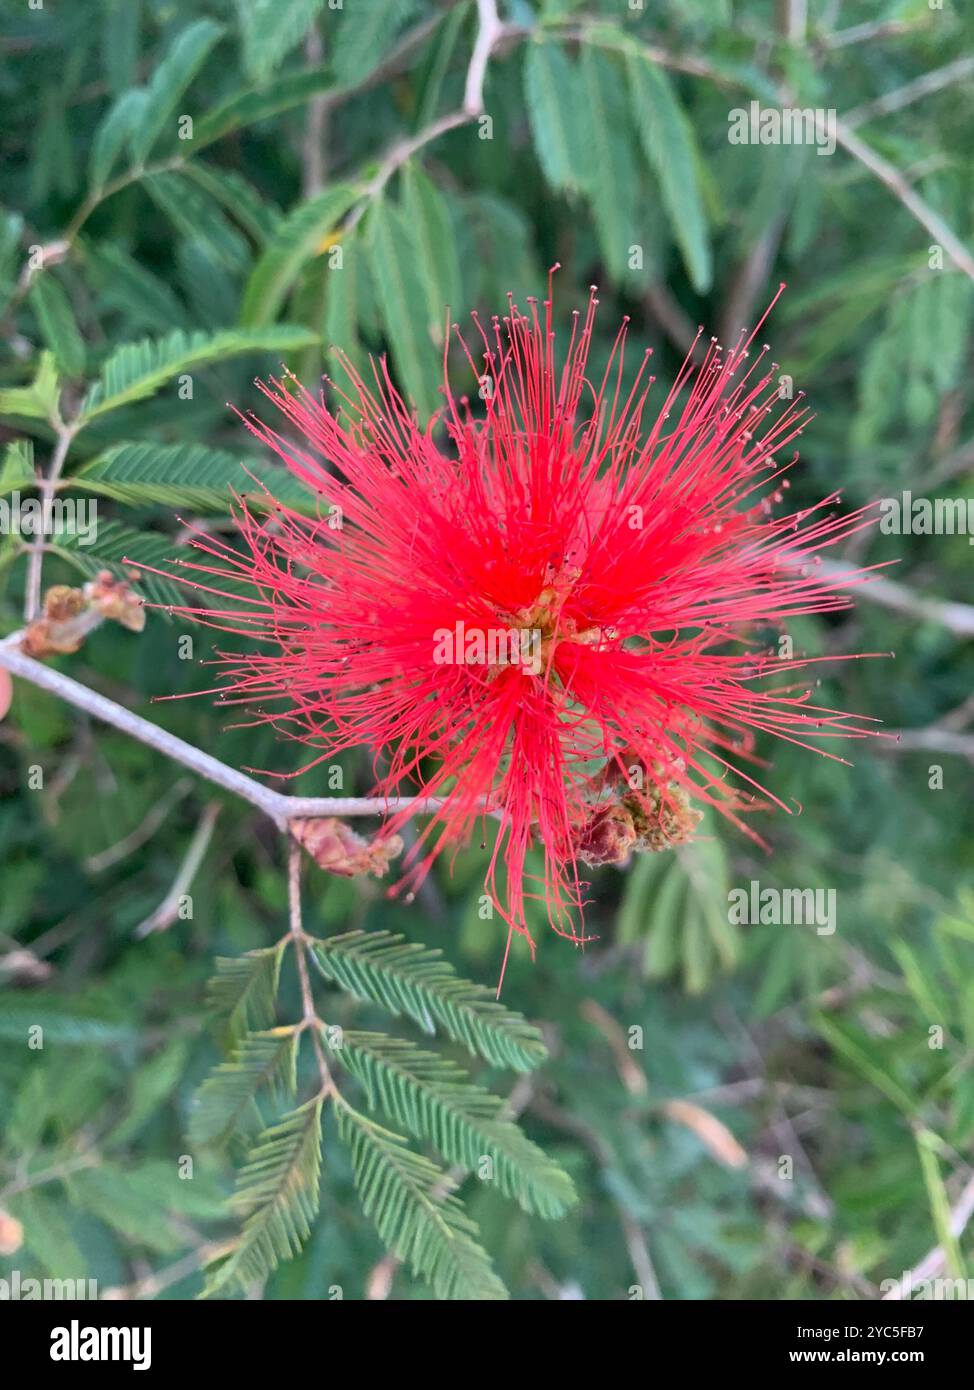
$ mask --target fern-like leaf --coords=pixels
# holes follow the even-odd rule
[[[537,157],[549,183],[554,188],[577,190],[582,186],[584,172],[581,161],[586,136],[583,123],[583,111],[578,102],[578,73],[560,45],[542,40],[528,45],[524,66],[525,99]]]
[[[205,365],[247,353],[294,351],[311,345],[318,340],[314,333],[296,326],[278,325],[260,330],[230,330],[214,334],[176,330],[162,339],[123,344],[104,363],[99,381],[92,388],[85,402],[81,419],[84,424],[108,411],[152,395],[167,381],[177,375]]]
[[[196,444],[161,445],[149,442],[124,442],[107,451],[71,477],[71,485],[135,505],[156,503],[171,507],[184,507],[199,511],[227,512],[234,493],[247,493],[252,504],[270,506],[276,500],[298,509],[311,509],[317,504],[306,488],[300,487],[288,471],[258,459],[241,460],[241,455]]]
[[[190,1126],[191,1138],[198,1144],[226,1144],[237,1132],[251,1130],[260,1118],[255,1099],[263,1088],[274,1096],[293,1096],[296,1088],[296,1068],[299,1034],[293,1027],[246,1035],[235,1049],[233,1055],[210,1075],[199,1090]]]
[[[350,1151],[354,1180],[366,1214],[374,1223],[382,1241],[428,1283],[437,1297],[449,1300],[503,1300],[509,1295],[491,1265],[490,1258],[477,1241],[477,1227],[452,1192],[454,1185],[450,1177],[427,1158],[411,1150],[399,1135],[386,1130],[342,1101],[337,1106],[339,1135]]]
[[[694,288],[699,293],[705,293],[712,281],[712,261],[698,169],[698,157],[693,129],[682,108],[666,72],[634,47],[627,52],[626,59],[634,116],[644,150],[659,179],[662,200]]]
[[[170,538],[158,532],[140,531],[116,522],[99,523],[93,543],[82,531],[57,535],[52,541],[52,550],[89,579],[108,569],[116,578],[131,580],[132,563],[156,568],[171,565],[179,559],[179,548],[172,545]],[[150,602],[163,605],[185,603],[185,592],[177,583],[143,570],[139,576],[138,585]]]
[[[458,977],[440,951],[383,931],[367,933],[360,930],[314,942],[313,955],[324,976],[359,998],[377,1003],[394,1016],[407,1015],[429,1033],[435,1033],[437,1024],[451,1037],[494,1064],[525,1072],[538,1066],[548,1055],[539,1031],[520,1015],[499,1004],[489,989]]]
[[[262,1132],[238,1178],[232,1206],[245,1217],[243,1229],[231,1253],[211,1270],[205,1291],[208,1295],[231,1285],[245,1286],[265,1278],[281,1261],[299,1254],[317,1213],[321,1163],[321,1113],[323,1101],[319,1095]]]
[[[218,1017],[225,1021],[229,1036],[236,1044],[249,1032],[268,1030],[273,1023],[282,952],[277,946],[248,952],[241,957],[216,958],[217,974],[210,980],[208,993],[210,1005]]]
[[[341,220],[357,198],[356,189],[346,184],[333,184],[316,197],[300,205],[282,220],[254,268],[245,289],[240,315],[240,322],[250,328],[274,321],[285,297],[307,262],[323,253]]]
[[[175,131],[175,119],[183,95],[223,32],[222,26],[209,19],[203,18],[190,24],[177,35],[163,59],[155,68],[146,90],[146,99],[131,138],[131,151],[134,163],[138,166],[144,163],[155,144],[172,127]]]
[[[485,1158],[491,1159],[492,1175],[501,1191],[528,1211],[549,1219],[561,1216],[576,1199],[570,1177],[529,1140],[514,1122],[503,1115],[504,1101],[471,1081],[465,1072],[452,1061],[423,1050],[411,1042],[371,1032],[345,1031],[333,1054],[365,1086],[371,1108],[377,1103],[389,1116],[415,1136],[429,1140],[448,1162],[476,1172]]]

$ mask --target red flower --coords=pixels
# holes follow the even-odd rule
[[[689,835],[696,820],[687,800],[714,805],[734,822],[757,804],[787,806],[743,769],[758,730],[814,749],[813,740],[865,735],[863,721],[813,704],[806,659],[780,659],[767,634],[795,616],[847,607],[833,580],[816,573],[816,553],[868,523],[862,511],[840,518],[830,510],[838,494],[796,513],[776,515],[793,461],[780,457],[808,417],[802,402],[782,402],[767,347],[751,353],[752,334],[725,354],[713,339],[696,367],[689,356],[655,419],[647,418],[648,352],[631,386],[623,380],[624,323],[600,384],[585,377],[597,300],[592,294],[584,320],[574,314],[565,366],[557,369],[551,299],[481,328],[483,369],[471,362],[483,404],[475,414],[446,388],[447,447],[418,427],[381,365],[370,389],[351,367],[340,418],[292,381],[262,388],[303,442],[298,444],[253,417],[247,424],[320,499],[316,520],[275,505],[269,513],[239,512],[245,555],[201,534],[194,543],[218,562],[193,565],[202,574],[244,578],[256,593],[249,606],[206,610],[214,625],[265,640],[264,655],[221,656],[229,696],[248,703],[278,701],[279,712],[256,715],[319,751],[314,763],[361,744],[374,752],[377,795],[412,792],[444,798],[413,850],[412,882],[447,842],[463,842],[487,806],[501,820],[485,883],[510,929],[527,934],[523,900],[542,894],[555,930],[582,940],[575,920],[584,898],[578,863],[619,862],[635,846],[659,848]],[[544,849],[544,882],[526,875],[525,856],[534,841]],[[394,833],[410,815],[403,809],[388,822]],[[769,673],[789,678],[772,689],[762,688]]]

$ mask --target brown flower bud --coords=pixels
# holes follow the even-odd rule
[[[48,589],[45,595],[43,613],[27,626],[22,641],[22,648],[29,655],[36,658],[51,654],[77,652],[86,634],[101,620],[90,613],[86,596],[82,590],[58,584]]]
[[[105,619],[117,621],[131,631],[142,631],[145,625],[145,613],[142,599],[136,595],[125,580],[116,579],[110,571],[104,570],[80,589],[62,585],[49,587],[45,596],[43,614],[27,625],[21,646],[28,655],[38,658],[55,653],[73,653],[78,651],[85,637]]]
[[[44,616],[52,623],[67,623],[81,614],[86,606],[85,594],[81,590],[64,585],[57,585],[49,588],[46,593],[44,603]]]
[[[116,579],[110,571],[104,570],[99,573],[95,580],[85,586],[85,594],[91,604],[101,614],[102,618],[114,620],[131,631],[143,631],[146,620],[143,599],[136,594],[125,580]]]
[[[397,835],[378,835],[371,840],[359,835],[339,819],[330,817],[295,820],[291,825],[291,834],[323,870],[345,877],[352,877],[369,874],[382,878],[387,872],[391,861],[403,852],[403,840]]]
[[[593,867],[608,864],[620,864],[625,862],[636,845],[637,833],[631,812],[621,803],[613,802],[597,808],[578,834],[576,842],[577,854],[583,862]]]

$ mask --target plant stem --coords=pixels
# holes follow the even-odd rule
[[[30,622],[39,614],[41,602],[42,570],[45,548],[43,522],[52,503],[74,433],[73,427],[59,424],[56,444],[47,473],[38,482],[41,505],[42,525],[33,537],[28,559],[24,611],[25,621]]]
[[[301,850],[296,841],[287,837],[288,866],[289,931],[285,939],[293,942],[303,1008],[302,1028],[310,1032],[317,1062],[321,1086],[318,1098],[323,1100],[329,1096],[337,1096],[337,1090],[325,1057],[321,1039],[321,1031],[324,1025],[317,1012],[310,980],[307,957],[308,941],[303,925],[300,885]]]
[[[23,634],[17,632],[0,643],[0,666],[16,676],[63,699],[97,719],[153,748],[209,781],[258,807],[284,830],[292,820],[319,817],[383,816],[408,806],[417,814],[435,813],[443,804],[443,799],[435,797],[346,798],[336,797],[293,797],[273,790],[184,740],[68,676],[24,654],[18,647]]]

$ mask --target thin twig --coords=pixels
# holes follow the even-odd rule
[[[895,37],[910,34],[923,25],[930,16],[926,16],[922,19],[906,20],[872,21],[849,27],[824,36],[819,41],[823,47],[836,49],[888,37]]]
[[[653,281],[646,290],[645,303],[649,312],[670,339],[671,343],[682,353],[686,353],[689,347],[695,362],[702,362],[706,351],[704,344],[698,341],[692,348],[696,330],[692,320],[662,281]]]
[[[310,1032],[318,1068],[321,1087],[318,1097],[322,1099],[330,1095],[337,1096],[337,1090],[326,1061],[321,1039],[323,1024],[318,1016],[311,985],[307,962],[308,940],[303,928],[300,882],[301,852],[299,845],[289,837],[287,842],[288,864],[289,931],[286,939],[293,944],[297,967],[303,1008],[302,1028]]]
[[[905,729],[897,731],[892,739],[882,741],[882,751],[889,753],[922,751],[961,756],[974,760],[974,733],[965,733],[953,731],[937,725],[933,725],[919,729]]]
[[[320,93],[310,99],[307,108],[302,152],[303,174],[303,196],[306,200],[318,194],[324,188],[327,171],[326,144],[329,108],[327,94]],[[305,54],[311,68],[323,66],[325,56],[323,39],[317,21],[311,26],[305,41]]]
[[[902,109],[931,94],[963,80],[974,73],[974,56],[965,56],[926,73],[920,77],[855,108],[844,115],[843,120],[847,129],[852,129],[869,121]]]
[[[864,599],[907,615],[940,624],[957,636],[964,637],[974,636],[974,606],[954,601],[947,601],[918,594],[903,584],[880,577],[871,577],[868,583],[862,585],[856,592]],[[837,579],[849,574],[849,566],[840,561],[822,560],[819,569],[822,576]]]
[[[465,82],[463,109],[469,117],[479,116],[484,111],[484,96],[483,91],[488,63],[496,43],[507,33],[507,27],[500,21],[495,0],[477,0],[478,18],[478,31]]]
[[[156,1297],[161,1292],[231,1252],[234,1247],[232,1242],[206,1242],[163,1268],[155,1271],[129,1285],[109,1287],[101,1295],[102,1299],[108,1301],[142,1300]]]
[[[38,481],[42,518],[46,518],[47,512],[52,503],[74,433],[73,426],[61,424],[57,426],[57,439],[48,470]],[[40,612],[43,557],[46,548],[42,525],[34,536],[29,553],[25,594],[24,615],[27,622],[32,621]]]
[[[120,862],[151,839],[174,807],[192,790],[193,784],[190,778],[180,777],[150,809],[140,824],[120,840],[84,860],[83,866],[88,873],[98,873]]]
[[[19,648],[22,633],[15,633],[0,643],[0,667],[82,710],[154,749],[209,781],[258,807],[283,830],[291,820],[330,816],[339,817],[384,816],[408,806],[414,814],[433,814],[445,804],[443,798],[429,797],[314,798],[289,796],[275,791],[75,680],[25,655]]]
[[[166,929],[177,920],[183,899],[190,889],[208,848],[220,809],[219,802],[210,802],[204,809],[174,882],[159,907],[136,927],[134,935],[141,939],[156,931]]]
[[[98,1166],[102,1162],[99,1154],[94,1151],[89,1151],[55,1164],[50,1167],[34,1173],[26,1173],[13,1180],[0,1190],[0,1202],[5,1202],[10,1198],[48,1183],[62,1181],[74,1173]]]
[[[936,1246],[913,1269],[907,1272],[894,1289],[883,1295],[884,1301],[909,1299],[912,1291],[916,1285],[937,1275],[945,1268],[947,1260],[946,1254],[942,1247]],[[957,1201],[951,1208],[949,1226],[954,1239],[959,1239],[974,1214],[974,1176],[965,1185]]]
[[[962,272],[974,281],[974,256],[937,213],[907,182],[897,169],[868,145],[840,119],[835,121],[834,132],[837,143],[856,159],[884,184],[887,188],[928,232],[936,243],[941,245]],[[816,115],[816,126],[826,137],[829,133],[825,116]]]
[[[352,210],[344,225],[345,236],[354,228],[364,215],[371,202],[379,195],[398,169],[423,148],[451,130],[467,125],[483,113],[483,88],[488,60],[501,39],[518,36],[523,32],[518,26],[506,25],[499,20],[495,0],[478,0],[479,29],[466,75],[464,101],[462,108],[440,116],[411,137],[396,141],[380,160],[376,171],[365,187],[365,195]]]

